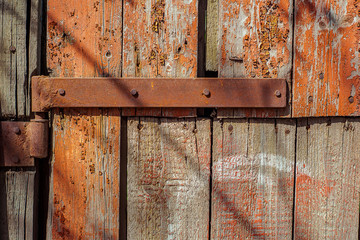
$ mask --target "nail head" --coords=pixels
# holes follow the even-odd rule
[[[281,93],[280,90],[276,90],[275,92],[275,96],[279,98],[281,97]]]
[[[209,89],[205,88],[203,91],[203,96],[204,94],[207,98],[208,97],[210,96],[210,92]]]
[[[137,96],[138,94],[137,90],[136,89],[132,89],[130,92],[132,96]]]
[[[58,92],[61,96],[64,96],[65,94],[65,90],[63,89],[59,89]]]

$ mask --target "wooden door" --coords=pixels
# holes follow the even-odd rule
[[[51,77],[144,77],[148,78],[181,77],[193,78],[203,74],[203,66],[222,77],[267,78],[285,78],[288,84],[288,106],[282,110],[256,109],[212,109],[212,113],[199,117],[197,109],[142,108],[130,109],[101,108],[55,109],[51,112],[52,142],[49,206],[47,232],[47,239],[298,239],[337,239],[342,235],[351,239],[358,235],[359,219],[359,150],[357,146],[360,126],[358,118],[292,118],[297,117],[357,114],[356,107],[340,114],[312,114],[313,108],[302,109],[303,92],[299,92],[307,69],[299,59],[303,48],[298,48],[303,38],[309,38],[303,31],[300,12],[312,12],[310,1],[208,0],[207,61],[203,59],[204,41],[204,1],[149,0],[67,1],[47,0],[47,66]],[[352,66],[351,81],[355,81],[359,69]],[[318,107],[331,97],[317,100]],[[331,69],[331,61],[327,59],[326,69]],[[356,61],[357,58],[345,58],[346,62]],[[308,9],[300,7],[309,1]],[[343,18],[348,22],[357,18]],[[339,77],[338,82],[344,82],[344,77]],[[343,10],[337,16],[347,15]]]

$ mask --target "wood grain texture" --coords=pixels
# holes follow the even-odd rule
[[[63,112],[56,110],[53,116],[53,154],[52,158],[47,238],[52,239],[119,239],[120,167],[120,109],[93,109],[68,109]],[[106,1],[98,1],[94,0],[86,1],[66,1],[48,0],[48,20],[47,63],[51,76],[62,77],[87,77],[106,76],[121,77],[122,41],[122,0]]]
[[[0,219],[0,239],[8,240],[17,239],[22,239],[29,240],[34,239],[35,222],[34,217],[34,201],[35,203],[34,187],[35,171],[18,172],[12,171],[0,171],[0,188],[1,192],[0,203],[1,214]]]
[[[359,41],[360,35],[360,4],[358,0],[319,1],[311,0],[296,0],[295,9],[296,9],[294,77],[293,92],[293,117],[316,116],[347,116],[360,114],[359,104],[360,60],[360,45]],[[350,96],[354,99],[352,104],[349,100]]]
[[[281,0],[277,1],[271,0],[219,0],[219,54],[218,58],[219,64],[219,77],[267,78],[286,78],[291,89],[293,25],[293,1],[289,0]],[[286,109],[273,110],[255,109],[218,109],[218,117],[290,117],[290,102]],[[236,58],[240,60],[233,61],[229,58]],[[291,95],[287,97],[291,100]]]
[[[27,16],[27,1],[21,0],[0,0],[0,7],[1,12],[0,17],[0,33],[1,31],[0,40],[0,104],[1,116],[4,118],[12,117],[10,118],[25,117],[30,110],[25,108],[29,105],[28,85],[27,58],[27,42],[26,44],[27,30],[26,22]]]
[[[295,234],[295,239],[357,239],[359,231],[359,191],[360,181],[359,164],[360,154],[358,145],[360,133],[360,123],[359,119],[332,118],[330,119],[301,119],[298,124],[296,183]]]
[[[128,239],[208,239],[209,225],[209,206],[210,168],[210,154],[211,136],[210,119],[189,119],[185,120],[164,118],[159,119],[151,118],[131,118],[128,123]]]
[[[198,36],[198,1],[192,0],[185,1],[165,0],[150,0],[132,1],[128,0],[124,2],[124,31],[123,72],[123,77],[146,77],[150,78],[161,77],[187,77],[192,78],[197,76]],[[196,109],[172,109],[168,108],[164,109],[157,108],[153,109],[146,108],[144,109],[126,109],[123,113],[127,115],[148,116],[187,117],[196,115]]]
[[[249,122],[245,119],[219,120],[214,122],[213,149],[212,194],[211,239],[292,239],[293,204],[295,154],[295,142],[296,124],[294,120],[266,120],[254,119]]]
[[[51,76],[74,77],[89,77],[108,76],[121,77],[122,30],[122,0],[104,1],[99,1],[95,0],[83,1],[70,0],[65,2],[54,0],[49,0],[47,13],[48,17],[47,30],[48,30],[47,49],[47,63]]]
[[[207,0],[207,7],[206,30],[206,71],[212,71],[217,72],[219,67],[219,55],[218,50],[219,40],[218,36],[219,32],[219,13],[218,15],[219,7],[219,0]]]
[[[119,233],[119,194],[120,188],[119,184],[120,166],[120,111],[116,109],[109,110],[89,109],[68,109],[63,112],[55,109],[53,119],[53,152],[50,207],[48,233],[48,239],[118,239]]]

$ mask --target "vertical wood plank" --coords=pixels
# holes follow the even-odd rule
[[[76,239],[119,239],[120,168],[120,128],[121,122],[119,109],[95,109],[69,109],[62,111],[58,110],[54,111],[53,122],[53,151],[51,173],[47,239],[61,239],[65,238]],[[106,76],[121,77],[122,41],[122,0],[108,1],[64,1],[48,0],[48,19],[47,64],[52,76],[63,77],[87,77]]]
[[[360,115],[359,107],[360,55],[359,51],[360,49],[359,39],[360,35],[360,3],[356,0],[323,0],[319,1],[311,0],[296,0],[295,49],[293,96],[293,117],[316,116],[341,116]]]
[[[197,76],[198,36],[198,1],[193,0],[185,1],[163,0],[143,0],[139,1],[124,1],[124,30],[123,77],[187,77],[192,78]],[[158,116],[175,117],[196,116],[196,109],[150,109],[136,109],[136,115],[141,116]]]
[[[0,174],[1,203],[0,209],[5,211],[1,211],[0,224],[0,239],[25,239],[27,240],[34,239],[34,226],[35,228],[34,219],[34,204],[35,198],[34,191],[34,187],[35,172],[33,171],[20,172],[10,171],[2,171]]]
[[[301,119],[298,124],[297,151],[296,189],[295,226],[295,238],[300,239],[357,239],[359,230],[359,188],[360,184],[359,161],[360,154],[358,145],[359,139],[360,123],[358,119],[331,118],[333,119]]]
[[[128,122],[128,239],[208,239],[209,226],[210,153],[211,137],[210,128],[210,119],[189,119],[185,120],[164,118],[159,119],[151,118],[132,118]]]
[[[27,90],[28,83],[27,60],[27,46],[26,42],[27,30],[26,24],[27,12],[27,1],[23,0],[17,0],[13,1],[3,0],[0,3],[1,12],[0,17],[0,32],[2,33],[0,37],[0,91],[0,106],[1,114],[3,118],[11,117],[14,118],[18,116],[22,117],[26,115],[26,106],[28,105],[29,97]]]
[[[119,239],[119,195],[120,153],[119,149],[120,143],[120,110],[79,109],[81,110],[68,109],[63,112],[58,110],[54,111],[53,132],[52,186],[50,204],[49,239]]]
[[[292,233],[293,194],[294,184],[295,144],[296,123],[292,120],[255,120],[236,119],[232,120],[221,120],[214,122],[213,149],[213,167],[211,233],[211,239],[257,239],[261,238],[280,239],[292,239]]]
[[[289,88],[291,89],[292,54],[293,28],[293,1],[289,0],[281,0],[277,1],[273,0],[219,0],[219,55],[218,59],[219,63],[219,77],[267,78],[283,78],[287,79]],[[291,113],[289,103],[287,108],[282,110],[246,109],[218,109],[218,117],[289,117]],[[292,96],[288,96],[290,100]]]
[[[206,30],[206,71],[212,71],[217,72],[219,67],[218,48],[219,40],[218,36],[219,28],[219,13],[218,15],[219,7],[219,0],[207,0],[207,7]]]

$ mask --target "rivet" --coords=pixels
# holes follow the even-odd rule
[[[10,46],[9,50],[10,50],[11,53],[15,53],[16,51],[16,47],[14,46]]]
[[[324,79],[324,73],[321,72],[319,75],[320,80],[321,79]]]
[[[313,102],[313,96],[309,96],[308,98],[308,102],[311,103]]]
[[[138,95],[138,93],[136,89],[132,89],[130,92],[133,97],[134,95],[134,97]]]
[[[354,101],[354,97],[352,96],[351,95],[348,99],[350,103],[353,103]]]
[[[203,95],[207,97],[210,97],[210,93],[209,89],[205,88],[203,91]]]
[[[233,126],[230,124],[228,127],[228,129],[230,132],[233,131]]]
[[[22,134],[21,133],[21,131],[19,127],[15,127],[14,129],[14,133],[18,135]]]
[[[280,90],[276,90],[275,92],[275,96],[279,98],[281,97],[281,93]]]
[[[59,89],[58,92],[61,96],[64,96],[65,94],[65,90],[63,89]]]

